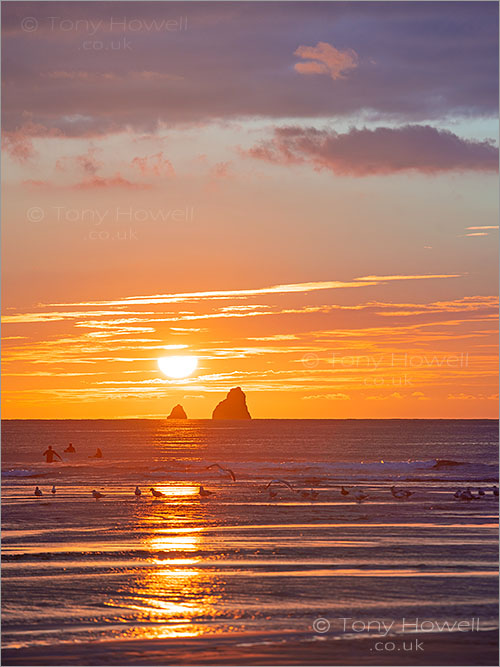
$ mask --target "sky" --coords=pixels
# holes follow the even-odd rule
[[[493,418],[497,415],[498,71],[498,5],[494,2],[81,2],[6,2],[2,6],[3,114],[2,415],[10,419],[162,418],[179,402],[191,418],[207,418],[232,386],[242,386],[254,418]],[[169,379],[158,369],[157,358],[173,355],[198,356],[197,372],[182,380]]]

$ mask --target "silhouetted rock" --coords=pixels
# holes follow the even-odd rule
[[[246,398],[244,393],[239,386],[230,390],[226,398],[217,405],[212,414],[212,419],[251,419],[251,417],[246,404]]]
[[[177,404],[172,410],[169,416],[168,415],[168,419],[187,419],[187,416],[183,408],[180,404]]]

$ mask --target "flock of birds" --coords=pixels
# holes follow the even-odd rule
[[[480,487],[476,488],[477,496],[472,493],[471,487],[467,487],[466,489],[457,489],[453,495],[457,499],[468,502],[472,500],[477,500],[482,498],[487,495],[487,490]],[[499,495],[499,490],[497,486],[493,486],[491,489],[493,496],[498,497]]]
[[[275,485],[283,485],[291,491],[304,499],[314,500],[318,498],[319,492],[311,487],[308,491],[295,489],[291,483],[285,480],[277,478],[270,481],[263,490],[268,492],[269,499],[274,499],[279,495]],[[456,499],[468,502],[485,497],[489,489],[494,497],[498,497],[500,491],[496,485],[488,489],[476,487],[477,495],[472,494],[471,486],[464,489],[457,489],[452,496]],[[360,504],[371,497],[364,489],[353,487],[347,488],[341,485],[340,492],[341,496],[350,498]],[[400,501],[407,501],[416,492],[406,488],[393,486],[390,490],[393,498]],[[217,468],[224,474],[229,475],[232,481],[236,483],[236,474],[230,469],[222,466],[217,463],[206,466],[206,470]],[[197,494],[199,498],[208,498],[216,493],[209,490],[200,485]],[[164,493],[154,488],[149,489],[155,501],[167,497]],[[91,496],[97,501],[107,496],[94,489]],[[134,493],[136,500],[140,499],[143,491],[136,485]],[[37,498],[44,494],[37,485],[34,494]],[[54,484],[51,489],[52,496],[56,494],[56,488]]]

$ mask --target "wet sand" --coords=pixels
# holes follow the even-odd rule
[[[2,664],[7,665],[163,665],[231,665],[235,666],[270,665],[371,665],[375,666],[418,665],[467,666],[498,665],[498,635],[494,630],[480,633],[446,633],[437,635],[421,634],[401,635],[394,639],[396,650],[375,651],[376,638],[350,640],[344,639],[316,641],[312,652],[312,642],[300,642],[289,644],[285,647],[279,642],[262,645],[260,636],[258,644],[252,646],[252,638],[247,635],[222,641],[218,639],[209,644],[205,638],[180,641],[151,640],[92,643],[65,646],[61,645],[43,649],[36,647],[19,650],[9,649],[2,652]],[[396,649],[404,642],[407,649],[414,646],[417,638],[424,650],[410,650]]]

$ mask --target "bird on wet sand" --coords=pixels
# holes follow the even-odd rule
[[[104,497],[105,497],[105,495],[94,489],[92,492],[92,495],[95,499],[97,501]]]
[[[139,487],[137,485],[135,488],[134,494],[137,500],[141,497],[142,493]]]
[[[35,496],[40,497],[43,495],[41,490],[40,490],[38,486],[36,486],[34,493]]]
[[[165,495],[165,494],[153,488],[150,488],[151,494],[155,497],[153,498],[158,499],[166,496]]]
[[[54,484],[51,489],[51,492],[54,496],[56,493],[56,488]]]
[[[198,495],[201,497],[207,497],[215,494],[211,491],[206,489],[205,490],[203,486],[200,486],[199,489]]]
[[[349,494],[349,490],[345,489],[343,485],[341,488],[341,495],[344,496],[348,496]]]
[[[392,485],[391,489],[391,493],[393,497],[399,500],[405,500],[409,499],[410,496],[414,494],[414,492],[410,491],[407,489],[401,488],[399,489]]]

